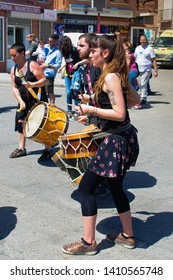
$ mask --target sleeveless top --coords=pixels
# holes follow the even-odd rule
[[[15,78],[14,76],[14,81],[17,86],[23,100],[25,102],[33,103],[35,99],[32,96],[28,91],[24,85],[22,85],[22,81],[20,77],[18,76],[16,76],[17,66],[16,64],[14,67],[14,72]],[[28,60],[27,63],[27,71],[24,77],[26,81],[35,82],[37,81],[37,79],[34,74],[30,71],[30,64],[31,60]],[[44,86],[42,87],[41,88],[41,101],[43,101],[48,102],[46,94],[45,86]],[[33,88],[33,89],[36,94],[38,93],[38,87]]]
[[[123,93],[126,106],[126,116],[124,122],[113,121],[100,118],[100,128],[105,132],[111,132],[102,138],[104,139],[99,139],[100,144],[95,154],[88,165],[88,169],[96,174],[100,176],[105,177],[111,178],[116,177],[119,175],[123,175],[126,170],[135,165],[138,156],[139,150],[137,135],[137,131],[133,125],[129,126],[130,120],[129,115],[127,109],[127,103],[126,92],[124,89]],[[98,104],[101,108],[108,109],[112,109],[108,95],[103,90],[98,96]],[[121,132],[117,132],[114,130],[123,128]]]
[[[20,77],[18,76],[16,76],[17,66],[16,64],[14,67],[14,81],[21,95],[22,100],[25,102],[26,108],[20,112],[17,112],[16,110],[15,125],[15,131],[17,131],[17,123],[19,119],[22,120],[26,118],[27,114],[33,105],[37,103],[37,100],[33,98],[33,96],[28,92],[27,88],[23,85],[22,86],[22,81]],[[27,71],[24,77],[26,81],[34,82],[38,80],[37,79],[34,74],[30,71],[30,60],[28,60]],[[45,86],[41,87],[41,97],[40,101],[48,102],[48,98],[47,98]],[[37,93],[39,88],[37,87],[38,88],[33,88],[33,89],[37,95]],[[20,106],[18,103],[17,110]]]
[[[125,103],[126,111],[126,116],[124,121],[123,122],[107,120],[108,119],[99,118],[99,125],[103,132],[104,131],[108,131],[106,132],[112,131],[112,130],[121,128],[129,123],[130,123],[129,113],[128,112],[127,107],[127,103],[126,90],[123,90],[123,94]],[[98,95],[98,104],[100,108],[107,109],[112,109],[112,106],[109,99],[108,94],[103,91]]]

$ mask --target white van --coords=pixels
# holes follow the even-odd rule
[[[154,46],[153,46],[156,56],[157,65],[159,66],[162,65],[168,65],[173,66],[173,29],[168,29],[170,30],[165,30],[160,36],[154,44]]]
[[[73,32],[71,33],[64,33],[63,36],[67,36],[71,39],[72,43],[76,48],[77,46],[78,39],[80,35],[85,34],[83,33]]]

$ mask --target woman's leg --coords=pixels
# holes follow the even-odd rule
[[[121,219],[122,229],[123,233],[127,236],[131,236],[129,237],[133,236],[133,229],[132,224],[131,211],[129,211],[131,210],[127,211],[123,213],[119,213],[120,221]]]
[[[130,71],[129,76],[129,82],[136,90],[136,84],[137,72],[135,69],[134,71]]]
[[[120,175],[115,178],[110,178],[109,177],[108,182],[113,199],[117,208],[117,209],[120,219],[122,226],[123,233],[128,236],[133,236],[132,220],[131,215],[129,202],[127,197],[123,189],[123,181],[125,174],[124,175]]]
[[[87,170],[83,176],[81,181],[79,185],[80,198],[81,202],[81,207],[83,219],[84,231],[84,240],[89,243],[92,243],[95,239],[95,228],[97,213],[97,207],[96,200],[94,194],[95,191],[98,186],[104,179],[103,177],[99,176],[94,173]]]
[[[83,236],[84,240],[90,244],[94,241],[95,241],[95,228],[97,215],[93,215],[95,216],[91,216],[87,217],[83,216],[83,221],[84,231]]]

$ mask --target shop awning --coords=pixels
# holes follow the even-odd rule
[[[16,1],[12,0],[2,0],[4,1],[0,1],[0,10],[12,11],[24,13],[29,13],[40,14],[41,12],[41,8],[42,7],[38,6],[31,1],[27,0],[25,4],[24,1],[19,1],[21,0]]]

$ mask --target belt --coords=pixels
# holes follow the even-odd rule
[[[110,135],[118,133],[126,130],[127,129],[131,128],[132,126],[131,122],[130,124],[129,122],[128,124],[119,129],[115,129],[108,132],[104,131],[106,132],[101,132],[93,135],[92,138],[93,140],[102,138],[106,136],[110,136]]]

